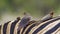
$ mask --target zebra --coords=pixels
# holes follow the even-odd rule
[[[14,34],[12,33],[18,31],[15,29],[19,29],[18,28],[20,22],[20,18],[19,16],[16,20],[10,21],[7,22],[1,25],[0,24],[0,28],[1,34]],[[34,20],[32,21],[31,20],[29,26],[31,23],[32,22],[36,22]],[[17,33],[13,33],[15,34],[17,34]],[[15,30],[16,30],[16,31],[15,31]]]
[[[34,25],[37,23],[34,23],[23,28],[22,29],[20,33],[21,34],[60,34],[60,16],[53,18],[42,23],[41,22],[38,26]]]
[[[23,28],[19,31],[17,31],[20,20],[10,21],[4,24],[2,28],[1,26],[1,34],[60,34],[60,16],[56,17],[55,17],[49,20],[45,21],[41,23],[40,23],[37,27],[35,22],[31,24],[25,25],[27,26]],[[40,21],[35,21],[38,22]]]
[[[54,18],[43,21],[42,23],[38,24],[38,26],[36,26],[36,23],[40,22],[40,21],[35,21],[33,22],[33,21],[30,21],[30,23],[28,24],[20,30],[18,31],[17,29],[18,29],[18,25],[19,25],[19,23],[22,21],[20,19],[17,19],[13,21],[9,21],[6,23],[2,25],[1,25],[1,34],[60,34],[60,16],[54,17]],[[45,18],[46,19],[46,18]],[[31,22],[32,22],[32,23]],[[31,24],[30,24],[31,23]]]
[[[12,29],[13,28],[14,30],[14,25],[16,25],[16,24],[20,19],[20,17],[17,18],[17,19],[13,21],[9,21],[1,25],[0,28],[1,34],[10,34],[6,32],[9,32],[10,25]]]

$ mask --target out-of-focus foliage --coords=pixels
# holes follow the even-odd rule
[[[21,16],[22,17],[23,12],[28,12],[29,13],[34,17],[41,17],[49,13],[51,11],[52,7],[55,13],[55,15],[59,15],[60,11],[60,0],[0,0],[0,20],[4,20],[4,19],[6,20],[9,19],[16,18],[17,16]],[[6,19],[5,18],[6,18],[8,19]]]

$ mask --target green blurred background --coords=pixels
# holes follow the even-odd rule
[[[38,20],[38,18],[39,20],[41,16],[42,17],[50,12],[53,7],[54,12],[54,16],[56,16],[60,14],[60,0],[0,0],[0,23],[4,23],[10,20],[12,20],[19,16],[22,18],[23,17],[23,13],[26,12],[30,13],[31,15],[32,17],[33,15],[33,18]]]

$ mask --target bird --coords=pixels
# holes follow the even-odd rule
[[[28,22],[32,19],[31,18],[30,14],[29,14],[25,12],[24,11],[24,16],[21,20],[21,21],[18,26],[18,30],[17,28],[18,31],[22,28],[26,26],[26,25],[30,23]]]
[[[36,23],[36,27],[37,26],[41,23],[48,20],[53,18],[53,16],[54,12],[52,10],[50,13],[41,18],[41,20],[40,20]]]
[[[54,18],[53,17],[54,12],[53,11],[43,17],[41,20],[44,21],[50,19]]]

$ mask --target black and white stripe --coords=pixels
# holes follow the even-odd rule
[[[36,27],[34,23],[30,25],[23,28],[22,30],[23,31],[19,33],[24,34],[51,34],[51,33],[55,34],[56,32],[59,34],[60,34],[59,32],[60,32],[60,17],[57,17],[46,21],[42,23],[37,26]],[[58,30],[58,31],[57,31],[57,30]]]
[[[50,19],[41,23],[37,26],[36,27],[36,23],[33,23],[29,25],[29,24],[25,26],[27,27],[22,28],[21,31],[17,31],[19,23],[20,23],[20,20],[17,19],[13,21],[10,21],[6,23],[1,26],[1,34],[60,34],[60,17],[57,17]],[[38,22],[39,22],[39,21],[38,20]]]
[[[1,29],[1,34],[14,34],[14,30],[16,25],[20,20],[21,19],[15,19],[17,20],[9,21],[6,23],[2,24]]]

